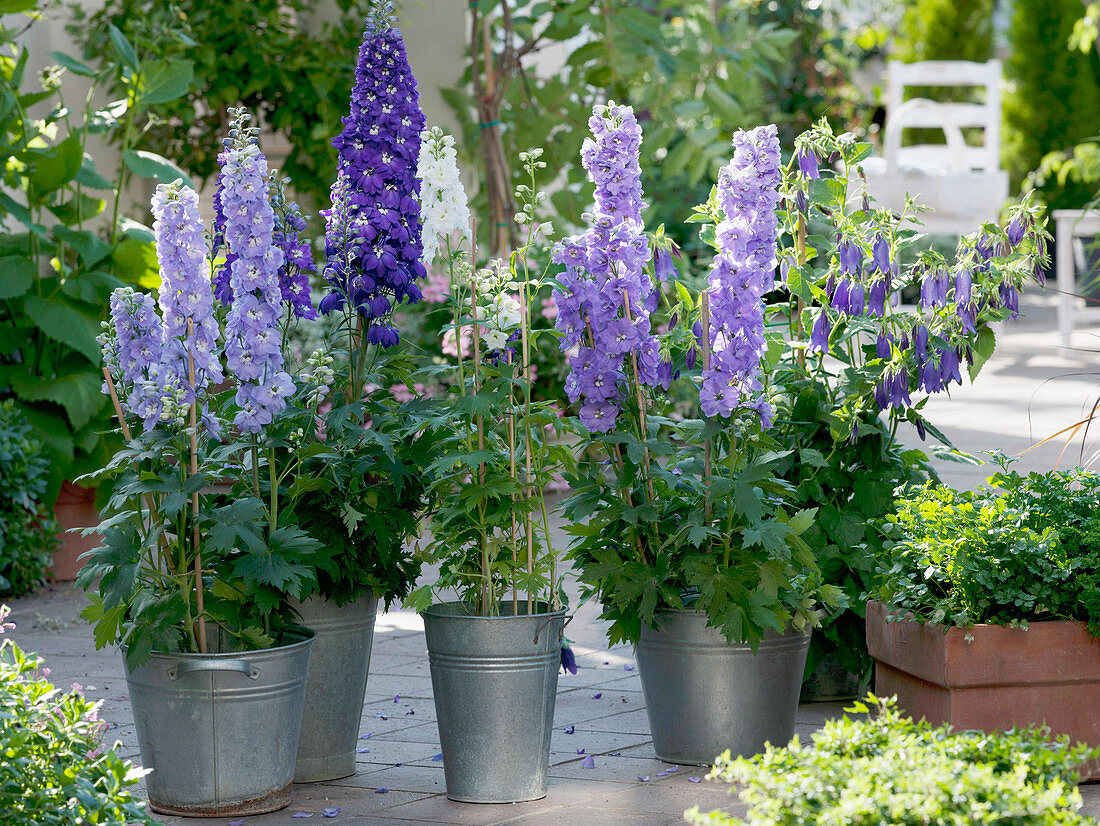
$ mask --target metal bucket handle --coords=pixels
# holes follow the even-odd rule
[[[541,632],[545,629],[553,622],[555,618],[552,618],[547,620],[537,629],[532,642],[537,645]],[[564,636],[564,630],[573,619],[575,615],[567,615],[559,633],[559,643]]]
[[[232,660],[189,660],[179,663],[168,670],[167,675],[170,680],[177,680],[185,673],[212,671],[229,671],[241,673],[253,680],[258,679],[260,673],[258,668],[244,660],[236,659]]]

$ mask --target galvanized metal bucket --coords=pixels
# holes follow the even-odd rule
[[[747,645],[730,645],[718,630],[706,626],[706,614],[693,610],[658,612],[659,631],[643,625],[636,653],[656,756],[662,761],[686,765],[712,765],[714,758],[728,748],[734,756],[749,756],[763,751],[765,743],[785,744],[793,737],[800,689],[810,638],[809,633],[768,634],[754,654]]]
[[[161,814],[218,817],[259,814],[284,808],[289,802],[313,638],[312,630],[300,629],[286,633],[287,644],[269,650],[219,654],[153,653],[148,662],[126,676],[143,765],[154,770],[145,778],[151,808]]]
[[[378,600],[368,594],[345,606],[338,606],[322,598],[315,597],[301,603],[292,600],[292,605],[299,613],[302,623],[315,632],[301,733],[298,746],[294,781],[298,783],[316,782],[354,775],[356,767],[356,747],[368,674]]]
[[[526,605],[521,603],[519,615],[512,614],[512,603],[501,603],[499,617],[471,616],[468,606],[459,603],[437,604],[423,612],[448,799],[474,803],[511,803],[538,799],[546,796],[551,734],[565,616],[565,611],[525,614]]]

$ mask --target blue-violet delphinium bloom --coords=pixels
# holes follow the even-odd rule
[[[717,252],[710,271],[707,289],[710,312],[710,366],[703,373],[700,397],[702,411],[709,417],[729,417],[740,407],[757,410],[765,427],[771,424],[771,410],[760,379],[760,361],[765,347],[763,294],[772,287],[776,265],[778,222],[776,211],[780,178],[779,157],[780,145],[774,124],[747,131],[739,130],[733,137],[734,156],[718,177],[718,200],[725,216],[716,227]]]
[[[294,390],[293,381],[284,370],[281,342],[282,295],[278,275],[285,256],[273,237],[275,218],[268,196],[268,163],[259,148],[255,129],[248,127],[249,115],[241,110],[230,110],[234,117],[233,127],[220,156],[221,205],[225,216],[224,244],[236,257],[230,268],[230,286],[233,297],[226,319],[226,363],[239,382],[235,400],[240,409],[233,422],[243,431],[257,434],[285,405],[285,400]]]
[[[343,118],[344,130],[332,141],[339,154],[338,174],[332,188],[332,209],[321,212],[327,218],[325,278],[330,288],[320,307],[326,314],[349,304],[364,319],[366,342],[387,347],[397,343],[400,337],[391,317],[396,304],[416,302],[422,297],[416,281],[425,277],[422,253],[417,162],[425,120],[420,107],[416,81],[409,66],[401,33],[392,24],[392,3],[378,1],[369,16],[356,68],[350,115]]]
[[[164,347],[162,357],[166,380],[173,375],[186,390],[185,402],[190,405],[208,385],[222,382],[223,376],[218,348],[219,326],[214,313],[214,304],[203,224],[199,211],[197,193],[189,187],[173,184],[159,184],[152,200],[155,239],[161,279],[159,298],[162,319]],[[195,386],[191,386],[189,376],[192,358],[195,372]]]
[[[578,354],[570,359],[571,371],[564,386],[571,402],[581,401],[580,419],[592,432],[608,432],[614,428],[623,397],[620,385],[636,363],[639,383],[653,387],[660,383],[661,356],[659,342],[650,330],[650,315],[660,298],[646,270],[650,252],[640,214],[644,206],[639,161],[641,130],[631,107],[611,104],[596,107],[589,123],[593,136],[584,140],[581,160],[595,186],[595,207],[588,217],[589,229],[558,244],[552,259],[567,268],[558,280],[564,289],[553,293],[559,312],[555,325],[562,334],[561,349],[578,347]]]
[[[108,366],[123,410],[141,418],[146,431],[153,429],[160,417],[162,410],[162,396],[159,382],[163,349],[162,325],[152,297],[145,293],[135,291],[132,287],[120,287],[113,292],[110,299],[110,320],[107,333],[99,339],[103,345],[105,362]],[[104,393],[109,392],[105,382]]]

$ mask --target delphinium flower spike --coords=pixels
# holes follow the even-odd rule
[[[702,410],[709,417],[730,417],[740,406],[758,411],[765,426],[770,426],[771,410],[760,380],[760,361],[765,346],[763,294],[771,287],[775,269],[778,220],[775,209],[779,199],[779,142],[774,124],[746,132],[741,130],[733,137],[734,155],[729,165],[720,172],[717,195],[725,217],[715,229],[719,250],[712,265],[707,286],[710,309],[710,366],[704,370],[700,396]]]
[[[417,86],[407,59],[402,35],[393,25],[393,3],[375,2],[369,15],[357,63],[350,113],[344,120],[344,130],[332,141],[339,154],[338,175],[332,189],[332,208],[323,212],[327,220],[325,277],[330,289],[321,304],[321,312],[331,312],[348,304],[363,320],[365,342],[387,347],[397,343],[399,334],[391,319],[395,306],[403,302],[414,303],[422,297],[416,281],[425,277],[422,253],[417,162],[424,123]]]
[[[163,341],[161,320],[150,295],[136,291],[131,287],[120,287],[113,292],[110,299],[110,322],[103,322],[104,332],[99,338],[104,354],[104,361],[116,390],[118,400],[123,412],[132,414],[142,419],[144,430],[151,430],[160,418],[162,411],[162,389],[160,383],[160,375]],[[104,392],[110,393],[105,381]]]
[[[236,256],[230,268],[230,286],[234,298],[226,317],[226,358],[228,367],[238,380],[236,400],[240,410],[233,421],[244,432],[257,433],[285,406],[285,400],[294,390],[293,381],[284,370],[279,327],[282,311],[282,294],[277,275],[285,257],[273,237],[275,216],[268,198],[267,163],[259,148],[255,129],[248,126],[250,116],[242,109],[231,110],[234,122],[223,152],[219,155],[221,198],[225,219],[224,241],[228,250]]]
[[[437,127],[432,127],[421,135],[422,142],[418,162],[418,176],[421,182],[420,199],[423,228],[423,261],[426,267],[431,265],[440,249],[440,238],[454,238],[456,242],[468,236],[470,223],[470,214],[467,197],[460,176],[453,136],[444,133]]]
[[[571,401],[581,400],[580,419],[592,432],[607,432],[613,429],[620,410],[626,366],[636,363],[639,383],[650,386],[658,385],[661,362],[659,343],[651,333],[649,317],[659,297],[645,269],[650,253],[641,218],[643,203],[639,161],[641,130],[631,107],[611,104],[596,107],[589,123],[594,136],[584,141],[581,160],[595,186],[595,209],[588,217],[589,229],[560,243],[554,251],[554,261],[567,267],[558,280],[563,289],[553,293],[559,312],[555,325],[562,333],[561,349],[578,346],[578,355],[572,358],[565,389]]]

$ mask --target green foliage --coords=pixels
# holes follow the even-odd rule
[[[97,70],[59,51],[49,54],[59,65],[45,69],[36,88],[25,78],[29,51],[14,44],[14,30],[0,30],[0,182],[0,270],[4,273],[0,297],[0,398],[14,398],[49,456],[48,484],[41,501],[53,503],[63,479],[77,476],[99,467],[119,443],[108,432],[109,408],[99,389],[102,380],[100,352],[96,339],[111,290],[125,282],[148,287],[157,284],[150,229],[120,216],[120,198],[132,174],[164,177],[167,161],[151,154],[127,156],[114,181],[102,178],[86,148],[88,138],[110,129],[126,135],[125,150],[132,141],[136,120],[153,104],[182,93],[181,79],[190,69],[176,60],[146,60],[118,31],[110,32],[111,50]],[[72,109],[62,96],[61,78],[66,71],[92,78],[93,92],[104,83],[115,83],[125,96],[100,110]]]
[[[893,508],[894,492],[900,486],[920,483],[935,474],[923,450],[903,447],[877,417],[869,412],[862,413],[852,438],[839,443],[830,432],[835,416],[829,387],[821,380],[802,378],[791,381],[784,390],[789,394],[790,409],[778,417],[772,436],[788,450],[775,466],[776,473],[791,486],[790,507],[816,509],[816,517],[801,537],[814,550],[824,581],[841,589],[847,598],[847,607],[827,609],[820,628],[813,634],[805,672],[810,677],[826,656],[832,657],[846,671],[869,681],[873,662],[866,650],[863,595],[873,586],[874,559],[883,542],[878,527]]]
[[[146,803],[134,798],[129,788],[138,783],[142,772],[118,756],[120,742],[105,750],[102,738],[106,725],[97,718],[100,704],[86,701],[78,691],[61,692],[40,676],[41,660],[24,654],[11,640],[0,643],[0,752],[5,756],[0,766],[0,806],[6,826],[82,826],[88,824],[154,823],[146,812]],[[8,610],[0,607],[0,623],[4,620]]]
[[[48,461],[41,444],[30,434],[31,428],[12,400],[0,403],[0,593],[18,595],[25,593],[42,583],[49,566],[58,526],[50,515],[43,498],[47,487]]]
[[[946,826],[983,823],[1047,825],[1095,823],[1078,813],[1083,801],[1076,787],[1078,765],[1099,753],[1081,744],[1071,747],[1066,736],[1052,742],[1046,729],[987,734],[975,731],[954,731],[948,726],[935,727],[923,720],[914,722],[897,711],[894,699],[881,700],[869,695],[867,704],[859,703],[846,711],[874,715],[868,718],[831,720],[803,746],[797,737],[785,748],[768,745],[765,753],[749,759],[732,759],[728,751],[719,757],[709,778],[743,785],[739,799],[750,808],[745,821],[719,811],[703,814],[696,807],[685,814],[697,826],[782,826],[800,824],[844,824],[848,826]]]
[[[983,62],[993,57],[993,0],[915,0],[907,5],[895,47],[895,53],[898,58],[907,62],[931,60],[963,60]]]
[[[229,126],[224,114],[229,107],[243,106],[255,113],[261,124],[288,137],[292,147],[280,170],[294,179],[298,192],[315,204],[327,205],[330,182],[335,179],[336,154],[329,142],[341,128],[340,118],[345,115],[368,0],[337,0],[335,22],[320,22],[315,3],[308,0],[254,0],[228,3],[223,0],[109,0],[90,15],[74,2],[69,30],[84,48],[84,57],[95,66],[110,58],[113,46],[107,26],[112,23],[138,47],[158,56],[156,66],[187,65],[187,74],[165,74],[140,139],[134,144],[169,158],[179,158],[187,171],[203,182],[216,172],[220,141]],[[109,137],[120,144],[125,138],[116,130]]]
[[[1044,155],[1038,167],[1029,172],[1022,185],[1025,190],[1035,190],[1038,198],[1051,209],[1088,207],[1095,203],[1097,192],[1100,188],[1100,143],[1087,142],[1076,145],[1069,149],[1056,151]]]
[[[1009,35],[1012,54],[1005,67],[1010,90],[1004,101],[1004,161],[1014,186],[1018,186],[1028,172],[1037,168],[1044,156],[1051,152],[1065,150],[1096,135],[1100,114],[1100,59],[1094,50],[1086,54],[1067,48],[1076,22],[1083,14],[1080,0],[1018,0],[1015,4]],[[1092,196],[1072,188],[1048,195],[1047,203],[1052,208],[1081,208]]]
[[[1100,601],[1095,597],[1100,580],[1100,475],[1077,470],[1022,476],[1014,472],[999,472],[990,477],[988,485],[970,493],[929,485],[909,491],[883,529],[887,541],[879,559],[875,594],[891,608],[911,613],[917,620],[965,626],[981,623],[1020,625],[1030,621],[1064,619],[1086,621],[1091,633],[1100,634]]]

